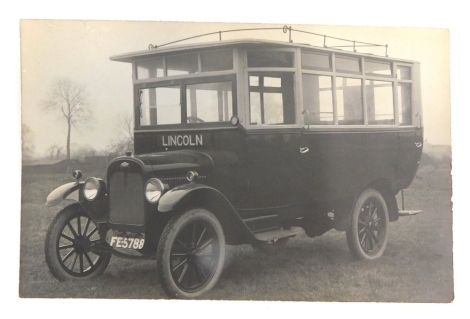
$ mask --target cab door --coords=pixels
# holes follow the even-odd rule
[[[294,90],[294,74],[286,72],[249,72],[249,123],[247,127],[245,139],[245,147],[244,166],[241,171],[244,188],[240,197],[240,208],[249,210],[251,215],[277,214],[293,205],[296,190],[295,171],[295,165],[298,159],[301,128],[296,117]]]
[[[337,103],[337,115],[334,114],[333,79],[332,75],[302,74],[303,116],[304,128],[301,138],[299,148],[300,155],[297,167],[297,173],[300,187],[299,200],[300,204],[312,206],[334,201],[338,199],[353,196],[364,180],[367,158],[368,137],[366,130],[350,128],[363,123],[361,80],[337,77],[336,82]]]

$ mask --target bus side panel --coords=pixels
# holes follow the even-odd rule
[[[365,187],[379,178],[385,178],[391,181],[392,186],[397,177],[397,169],[399,162],[399,132],[395,130],[372,131],[359,131],[349,130],[337,132],[305,132],[302,137],[301,146],[310,148],[308,152],[300,155],[300,159],[298,176],[299,184],[300,203],[306,204],[314,202],[324,202],[336,203],[342,199],[353,198]]]
[[[385,178],[393,182],[396,177],[399,147],[399,135],[398,131],[377,131],[368,133],[368,145],[367,168],[366,172],[367,178],[366,182],[367,184],[379,178]]]
[[[423,124],[422,103],[421,92],[420,69],[420,63],[414,62],[412,70],[412,123],[413,127],[400,127],[399,142],[399,156],[397,178],[397,185],[395,191],[397,192],[401,189],[407,188],[413,180],[418,168],[423,148]]]
[[[349,131],[331,132],[307,131],[303,133],[301,141],[301,147],[308,147],[309,151],[300,155],[297,175],[299,181],[298,186],[300,198],[300,203],[307,204],[314,202],[331,202],[343,198],[355,196],[357,191],[363,184],[367,176],[365,175],[367,159],[367,134],[364,132],[354,132]]]
[[[412,128],[411,130],[401,131],[399,137],[400,137],[399,144],[400,144],[399,153],[397,184],[399,189],[395,190],[396,192],[400,189],[407,188],[411,183],[417,171],[423,148],[423,128]]]

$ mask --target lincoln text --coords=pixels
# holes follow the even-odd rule
[[[178,135],[174,136],[162,136],[162,145],[165,146],[192,146],[203,145],[203,140],[202,135]]]

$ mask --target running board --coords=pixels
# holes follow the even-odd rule
[[[304,232],[302,228],[298,227],[293,227],[292,229],[286,230],[281,230],[283,229],[269,231],[255,234],[255,238],[258,240],[267,242],[271,242],[278,239],[288,237],[293,237],[300,234]]]
[[[400,210],[398,213],[398,215],[402,217],[405,216],[409,216],[416,215],[422,213],[422,210]]]

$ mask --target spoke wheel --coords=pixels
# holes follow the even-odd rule
[[[216,217],[208,211],[203,209],[193,209],[173,218],[165,227],[159,243],[157,255],[157,269],[160,282],[165,291],[170,298],[195,298],[205,293],[214,286],[221,274],[225,255],[225,242],[222,228]]]
[[[352,214],[352,223],[351,227],[347,232],[347,240],[350,251],[354,258],[361,260],[373,260],[382,256],[386,246],[388,238],[388,212],[386,204],[381,194],[377,191],[373,189],[367,189],[359,196],[355,204]]]
[[[47,264],[53,276],[60,280],[83,279],[88,279],[100,275],[106,268],[110,260],[111,254],[106,252],[94,252],[89,249],[91,244],[100,240],[97,225],[82,211],[78,205],[73,205],[65,208],[57,214],[50,226],[46,237],[45,246],[45,254]]]

